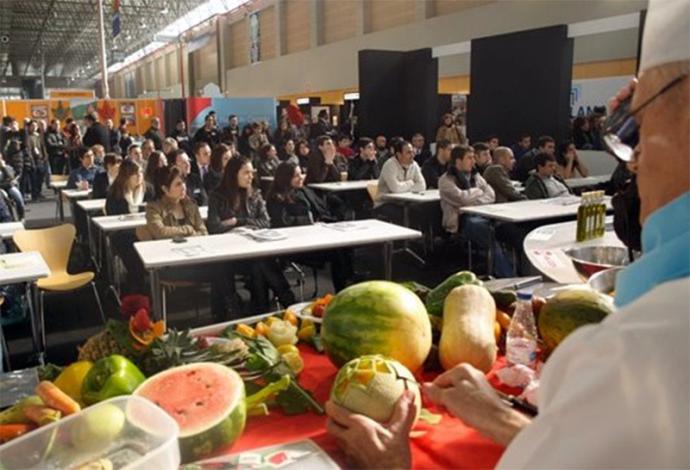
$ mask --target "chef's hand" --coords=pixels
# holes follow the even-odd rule
[[[352,413],[330,401],[326,403],[326,411],[329,417],[327,424],[327,430],[336,440],[339,446],[356,467],[365,468],[407,469],[411,467],[411,454],[409,442],[409,434],[415,418],[416,410],[414,393],[406,391],[396,404],[391,420],[386,424],[379,423],[363,415]]]
[[[617,94],[608,101],[608,114],[610,115],[624,100],[633,95],[638,81],[635,77],[630,82],[619,90]]]
[[[483,372],[468,364],[461,364],[437,377],[433,382],[423,384],[423,392],[435,404],[445,407],[449,413],[460,419],[467,425],[476,429],[499,444],[507,446],[510,442],[521,429],[530,423],[530,419],[515,411],[501,400],[496,392],[488,382]]]

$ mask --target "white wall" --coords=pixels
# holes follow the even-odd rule
[[[636,12],[646,8],[647,0],[501,0],[495,3],[379,32],[367,34],[256,64],[227,70],[226,74],[229,96],[271,96],[354,87],[358,85],[357,51],[365,49],[409,50],[451,44],[481,37],[561,24],[568,24]],[[633,57],[636,53],[637,29],[575,38],[575,63]],[[469,54],[440,58],[440,77],[469,74]]]

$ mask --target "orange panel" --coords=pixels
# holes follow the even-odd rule
[[[5,115],[14,117],[20,124],[26,118],[30,118],[30,113],[27,101],[23,100],[6,100],[6,106]]]

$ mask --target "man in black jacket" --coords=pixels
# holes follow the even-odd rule
[[[427,189],[434,189],[438,188],[438,181],[442,174],[446,172],[450,160],[450,156],[453,145],[449,140],[443,139],[436,142],[436,154],[434,158],[430,158],[425,161],[421,168],[422,173],[427,185]]]
[[[348,167],[348,180],[369,180],[378,179],[380,172],[376,158],[376,149],[373,140],[369,138],[363,137],[358,141],[359,154],[352,159]]]
[[[66,163],[65,147],[66,145],[65,139],[63,133],[61,132],[60,121],[56,119],[53,119],[50,124],[45,137],[47,150],[52,172],[54,174],[60,175],[64,174]]]
[[[98,144],[102,145],[106,152],[110,152],[110,144],[108,132],[105,126],[98,122],[98,118],[96,113],[90,113],[85,116],[84,121],[87,127],[86,133],[84,135],[82,141],[85,147],[91,147]]]
[[[552,137],[544,135],[539,138],[537,148],[531,150],[523,155],[518,161],[514,169],[513,179],[524,183],[529,177],[531,172],[536,169],[535,158],[538,154],[543,153],[553,156],[555,155],[555,141]]]
[[[149,139],[153,141],[156,150],[162,150],[162,144],[163,138],[160,132],[160,119],[157,117],[152,118],[150,128],[145,132],[144,137],[145,139]]]

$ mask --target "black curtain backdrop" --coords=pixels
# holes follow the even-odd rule
[[[529,132],[535,139],[544,134],[553,136],[558,142],[569,137],[569,105],[572,77],[573,41],[567,37],[567,25],[550,27],[472,40],[471,55],[471,94],[468,100],[468,135],[471,142],[482,140],[493,134],[498,135],[502,144],[513,145],[521,132]]]
[[[164,107],[164,128],[168,136],[175,128],[176,123],[178,119],[183,119],[186,121],[186,99],[167,99],[163,101]]]
[[[438,73],[438,60],[431,57],[431,48],[407,52],[375,50],[363,50],[359,52],[359,90],[360,96],[358,113],[359,135],[374,137],[379,134],[385,134],[388,138],[400,135],[408,139],[416,132],[422,133],[429,142],[434,138],[438,120],[438,100],[437,95]]]

